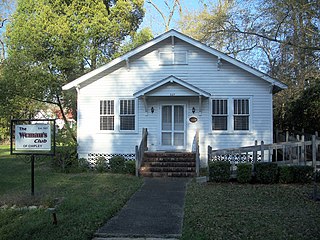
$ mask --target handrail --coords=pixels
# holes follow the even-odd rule
[[[200,158],[199,143],[199,131],[197,128],[196,133],[194,139],[195,149],[194,149],[196,157],[196,172],[197,178],[200,174]]]
[[[136,146],[135,153],[136,151],[136,176],[139,176],[139,170],[141,166],[145,150],[146,152],[147,150],[147,139],[148,133],[147,128],[143,128],[142,131],[142,138],[139,146]]]

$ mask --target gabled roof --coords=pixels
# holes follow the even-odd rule
[[[230,57],[225,54],[206,45],[175,30],[170,30],[148,42],[121,56],[102,66],[86,74],[63,86],[62,89],[66,90],[77,87],[77,86],[82,84],[86,84],[86,82],[92,82],[102,77],[107,74],[108,70],[110,71],[111,68],[124,61],[126,61],[133,56],[147,49],[164,40],[172,37],[177,38],[205,51],[217,57],[238,67],[264,80],[268,82],[274,86],[276,91],[279,91],[287,88],[287,85],[247,65],[235,59]]]
[[[140,97],[146,95],[151,92],[169,83],[174,83],[184,88],[193,92],[197,95],[200,96],[209,97],[212,95],[211,94],[180,79],[172,75],[147,87],[143,89],[142,89],[137,92],[133,94],[136,97]]]

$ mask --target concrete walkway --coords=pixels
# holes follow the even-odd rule
[[[131,198],[120,212],[97,231],[95,240],[106,239],[130,239],[134,238],[141,239],[172,239],[180,237],[182,233],[183,213],[185,198],[186,184],[190,179],[155,178],[145,178],[143,186]]]

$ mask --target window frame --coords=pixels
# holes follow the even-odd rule
[[[215,96],[210,98],[209,106],[210,108],[209,112],[210,120],[210,129],[212,134],[226,134],[247,133],[251,133],[252,129],[252,96],[245,95],[241,95],[231,96],[222,95],[220,96]],[[213,100],[227,100],[227,114],[228,112],[227,121],[227,130],[214,130],[213,127],[212,117],[214,116],[213,111]],[[235,130],[234,121],[235,112],[234,105],[234,100],[237,100],[248,100],[248,114],[242,115],[240,116],[248,116],[248,130]]]
[[[105,131],[114,132],[115,130],[115,105],[116,101],[113,99],[100,99],[99,102],[99,130],[101,131]],[[113,129],[101,129],[101,117],[113,117]],[[101,103],[106,101],[108,105],[108,101],[112,101],[113,103],[113,113],[108,113],[108,106],[106,109],[106,114],[102,114],[101,111]]]
[[[234,97],[232,100],[233,113],[232,118],[233,128],[232,128],[234,132],[242,131],[240,132],[250,131],[251,127],[251,123],[250,119],[251,119],[250,115],[251,111],[251,104],[250,98],[244,97]],[[248,117],[248,129],[235,129],[235,118],[238,117]],[[244,109],[247,110],[247,113],[236,113],[235,105],[235,101],[239,101],[237,100],[243,101],[241,100],[246,100],[248,102],[248,106]],[[240,106],[240,110],[242,107],[243,106]]]
[[[136,99],[131,97],[129,98],[119,98],[118,101],[118,121],[119,125],[118,126],[119,132],[136,132],[137,124],[137,116],[136,118],[137,112],[137,108]],[[133,101],[134,113],[135,114],[121,114],[121,101]],[[132,117],[133,115],[134,119],[134,129],[130,129],[126,130],[127,129],[121,129],[121,117],[126,117],[124,116]]]
[[[138,102],[137,98],[131,97],[120,97],[118,98],[100,98],[98,101],[98,108],[99,106],[98,113],[98,121],[99,121],[97,129],[99,133],[137,133],[138,123],[137,118],[138,120]],[[135,114],[131,116],[134,116],[134,130],[121,130],[120,127],[120,123],[121,119],[120,115],[120,111],[121,103],[120,105],[121,100],[130,100],[134,101],[134,112]],[[101,122],[100,119],[101,115],[100,114],[100,102],[103,101],[107,101],[109,100],[114,101],[114,129],[112,130],[102,130],[100,127]]]
[[[211,116],[211,130],[215,132],[223,132],[228,131],[229,127],[229,103],[228,98],[213,98],[212,97],[210,106]],[[226,113],[213,113],[213,102],[216,101],[226,101],[227,108],[226,109]],[[213,118],[216,117],[226,117],[226,129],[213,129]]]
[[[158,59],[159,63],[160,66],[164,66],[179,65],[188,65],[188,51],[159,51]],[[175,58],[176,60],[175,54],[184,54],[185,56],[185,62],[181,63],[176,62]],[[163,62],[161,59],[161,55],[164,54],[170,54],[171,60],[170,62]]]

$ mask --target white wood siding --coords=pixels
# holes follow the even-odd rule
[[[140,53],[129,59],[129,69],[124,63],[108,75],[80,89],[78,96],[79,109],[78,128],[78,152],[83,156],[88,153],[134,153],[134,148],[140,141],[142,128],[148,128],[148,145],[150,150],[156,150],[160,143],[160,105],[158,101],[185,102],[187,110],[187,117],[186,121],[187,137],[186,150],[191,151],[193,139],[196,129],[200,129],[201,160],[205,163],[207,154],[207,146],[211,145],[213,149],[242,146],[254,144],[254,140],[263,140],[267,143],[272,143],[272,95],[270,91],[270,84],[251,74],[233,65],[223,61],[219,70],[217,66],[217,58],[193,46],[177,40],[174,47],[175,51],[187,51],[188,57],[188,65],[170,65],[166,66],[160,65],[158,59],[159,52],[172,50],[171,41],[167,40]],[[195,94],[178,86],[164,86],[153,92],[153,97],[147,98],[147,113],[142,100],[138,100],[136,112],[137,124],[135,133],[114,132],[110,133],[99,130],[99,100],[116,99],[126,97],[131,98],[134,93],[169,76],[172,75],[205,91],[211,93],[212,98],[223,96],[237,96],[250,97],[251,101],[251,131],[240,133],[216,133],[211,130],[211,109],[209,109],[211,99],[202,98],[202,112],[199,114],[199,97],[178,97]],[[198,118],[198,123],[189,123],[188,118],[193,115]],[[177,94],[174,98],[169,96],[173,91]],[[195,114],[191,113],[193,106],[196,110]],[[151,113],[151,106],[155,111]]]

